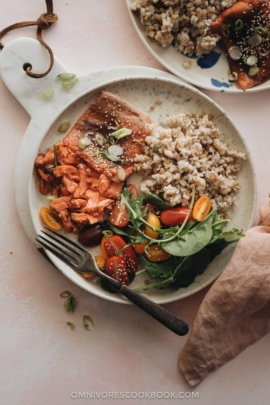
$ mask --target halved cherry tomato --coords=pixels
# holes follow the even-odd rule
[[[42,219],[45,224],[46,225],[51,229],[57,231],[61,229],[62,227],[62,226],[60,222],[56,217],[51,209],[46,207],[41,207],[39,212]]]
[[[129,246],[127,246],[127,244],[123,238],[118,235],[112,235],[114,236],[107,237],[104,242],[104,247],[107,253],[110,257],[117,256],[121,257],[124,259],[128,273],[135,273],[137,270],[138,263],[136,255],[133,249]]]
[[[82,273],[84,277],[89,279],[94,277],[96,275],[93,273],[87,272],[83,272],[85,273]]]
[[[147,249],[146,250],[146,255],[149,260],[154,262],[158,262],[166,260],[170,258],[170,254],[165,251],[161,246],[157,245],[152,245]]]
[[[209,213],[211,209],[212,205],[211,201],[209,197],[205,195],[203,195],[196,201],[193,208],[192,215],[195,220],[199,222],[203,221]]]
[[[97,255],[94,257],[98,268],[100,269],[104,267],[106,259],[102,256],[101,255]]]
[[[107,259],[105,263],[105,273],[115,279],[121,282],[122,284],[127,285],[129,284],[129,280],[128,273],[125,262],[123,257],[117,256],[112,256]]]
[[[175,226],[179,225],[183,223],[187,215],[188,215],[189,209],[188,207],[176,207],[174,208],[170,208],[165,210],[161,212],[160,219],[160,220],[163,225],[170,226]],[[190,213],[188,220],[189,222],[193,218],[191,214]]]
[[[127,208],[125,204],[124,204],[119,201],[117,201],[113,206],[111,212],[110,217],[109,219],[111,224],[118,227],[123,228],[127,226],[129,222],[129,213]]]
[[[150,213],[147,217],[147,223],[153,227],[159,229],[161,228],[161,226],[160,221],[157,215],[152,212],[150,212]],[[150,228],[151,227],[146,226],[144,231],[146,235],[156,240],[159,234],[159,233]]]
[[[141,243],[135,244],[133,246],[134,251],[138,254],[143,254],[145,252],[145,248],[148,244],[148,242],[146,241]]]
[[[104,244],[107,238],[107,236],[103,236],[100,246],[100,252],[102,257],[106,260],[108,257],[109,259],[109,256],[104,246]]]
[[[135,185],[131,184],[128,184],[127,187],[128,190],[132,193],[133,197],[137,197],[138,195],[138,191]]]

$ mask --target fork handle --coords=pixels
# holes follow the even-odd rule
[[[179,318],[162,307],[152,301],[143,295],[135,291],[124,285],[123,285],[119,292],[139,307],[170,330],[178,335],[182,336],[187,334],[189,329],[187,324]]]

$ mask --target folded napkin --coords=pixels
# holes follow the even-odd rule
[[[220,276],[212,286],[206,295],[200,307],[194,323],[193,330],[190,335],[180,354],[179,361],[180,369],[188,383],[193,386],[199,383],[211,372],[235,357],[250,345],[256,342],[270,331],[270,203],[260,209],[260,225],[251,228],[238,243],[230,261]]]

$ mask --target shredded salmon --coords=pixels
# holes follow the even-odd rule
[[[142,147],[145,137],[151,133],[146,125],[151,123],[150,117],[128,101],[108,91],[102,91],[100,95],[77,121],[64,139],[46,151],[41,153],[36,159],[35,165],[39,183],[39,190],[44,195],[51,194],[56,197],[49,205],[56,212],[61,220],[66,231],[77,233],[83,225],[102,222],[107,211],[111,209],[113,204],[120,196],[123,185],[117,174],[120,167],[124,169],[127,178],[133,173],[133,160],[136,155],[142,153]],[[101,134],[105,142],[116,127],[129,129],[133,132],[128,136],[115,142],[122,147],[123,151],[120,163],[109,160],[100,153],[101,146],[97,141],[96,136]],[[86,137],[92,142],[82,150],[79,146],[80,140]]]
[[[211,31],[220,37],[219,46],[225,51],[231,72],[237,73],[237,84],[241,89],[245,90],[261,84],[268,80],[270,76],[270,54],[269,39],[262,36],[262,43],[257,46],[248,46],[247,42],[248,38],[254,34],[254,30],[262,26],[268,32],[270,28],[270,5],[269,1],[261,0],[240,0],[235,3],[229,8],[220,14],[211,25]],[[243,52],[251,55],[264,54],[259,59],[257,64],[258,72],[252,75],[248,74],[250,67],[244,62],[243,58],[239,60],[233,60],[229,54],[229,48],[235,45],[239,46]],[[236,34],[233,30],[234,25],[240,21],[243,23],[243,28]],[[224,35],[224,28],[230,27],[230,35]]]

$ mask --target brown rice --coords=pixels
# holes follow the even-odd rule
[[[140,13],[140,20],[145,29],[145,34],[154,40],[163,47],[167,47],[174,42],[176,50],[186,55],[191,56],[195,53],[199,56],[203,54],[208,54],[216,45],[219,37],[210,31],[210,26],[217,16],[223,11],[231,6],[237,0],[132,0],[131,9],[134,11],[138,10]]]
[[[172,206],[179,205],[188,206],[191,200],[192,189],[195,188],[196,199],[202,195],[208,195],[219,213],[224,213],[230,208],[235,206],[236,194],[240,187],[237,175],[241,168],[239,159],[246,160],[244,153],[229,149],[223,139],[223,135],[219,129],[214,126],[210,116],[181,113],[168,118],[164,127],[157,123],[150,124],[151,135],[146,137],[142,154],[135,157],[135,170],[144,177],[140,187],[143,192],[150,191],[161,197]]]

